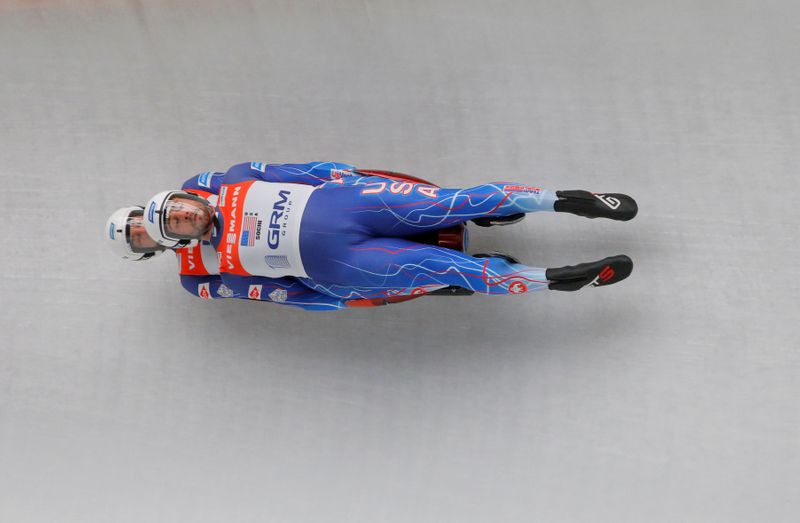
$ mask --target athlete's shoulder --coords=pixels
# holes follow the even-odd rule
[[[181,189],[191,191],[203,192],[213,194],[218,194],[220,186],[223,180],[224,173],[219,172],[207,171],[187,179],[182,186]]]
[[[258,162],[247,162],[234,165],[227,170],[222,178],[222,184],[234,184],[244,181],[262,179],[266,168],[266,164]]]

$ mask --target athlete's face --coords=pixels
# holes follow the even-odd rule
[[[169,233],[180,238],[187,238],[200,239],[211,227],[212,223],[213,209],[207,204],[191,199],[175,196],[169,200],[166,206],[166,213],[165,230]]]
[[[137,217],[132,217],[129,223],[129,239],[133,252],[151,252],[163,249],[147,233],[145,229],[142,216],[135,216]]]

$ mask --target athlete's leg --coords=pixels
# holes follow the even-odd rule
[[[623,255],[577,266],[552,269],[531,267],[499,257],[478,258],[454,250],[417,243],[398,238],[373,238],[356,245],[344,246],[337,253],[329,253],[327,265],[320,274],[309,272],[310,279],[303,282],[317,291],[347,299],[377,298],[429,292],[438,288],[457,286],[484,294],[520,294],[548,288],[555,290],[576,290],[587,285],[597,286],[615,283],[627,277],[632,269],[631,260]]]
[[[496,182],[463,189],[435,187],[407,182],[393,182],[375,178],[370,178],[349,190],[356,190],[346,197],[347,204],[342,209],[353,216],[354,220],[363,225],[375,236],[409,236],[432,230],[444,228],[471,220],[489,217],[504,217],[539,211],[553,211],[557,196],[551,191],[535,187],[504,182]]]
[[[398,238],[373,238],[356,245],[344,246],[336,253],[330,253],[323,275],[309,273],[311,282],[316,283],[315,290],[350,299],[383,297],[425,292],[453,285],[486,294],[516,294],[546,288],[549,282],[545,277],[545,269],[510,263],[501,257],[477,258],[454,250],[417,243]]]
[[[586,191],[554,191],[512,182],[493,182],[465,189],[439,188],[427,185],[369,177],[360,181],[345,192],[338,194],[344,204],[341,209],[351,215],[354,221],[365,226],[369,233],[376,236],[410,236],[434,229],[446,228],[455,224],[473,220],[479,225],[492,225],[492,219],[513,218],[521,219],[527,213],[542,211],[564,212],[591,218],[602,217],[625,221],[634,217],[637,212],[636,201],[624,194],[597,194]]]

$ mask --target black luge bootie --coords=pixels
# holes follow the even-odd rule
[[[593,193],[581,190],[570,190],[568,191],[555,191],[558,199],[554,204],[554,211],[559,212],[565,212],[589,218],[602,217],[622,221],[628,221],[635,217],[638,211],[638,207],[634,199],[624,194],[618,193]]]
[[[550,282],[548,286],[550,290],[575,291],[587,286],[599,287],[616,283],[625,279],[631,274],[633,267],[632,259],[625,255],[619,255],[592,262],[579,264],[574,266],[568,266],[556,268],[548,268],[545,273],[546,278]]]

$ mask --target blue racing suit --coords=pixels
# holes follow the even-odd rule
[[[219,194],[210,243],[219,255],[219,279],[227,295],[297,306],[311,310],[333,310],[347,307],[361,300],[421,294],[452,285],[487,294],[518,294],[548,287],[545,270],[507,261],[501,257],[477,258],[458,251],[417,242],[414,237],[481,217],[496,217],[552,209],[557,196],[551,191],[511,182],[496,182],[465,189],[439,188],[431,185],[358,174],[352,165],[329,162],[271,165],[255,162],[236,165],[223,174],[205,173],[186,182],[184,189],[198,188]],[[183,284],[192,293],[198,283]]]

